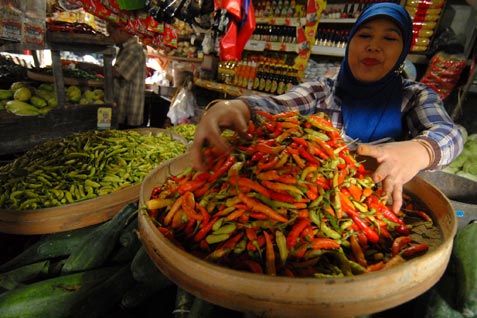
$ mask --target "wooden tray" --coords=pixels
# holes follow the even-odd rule
[[[56,207],[31,210],[18,211],[14,210],[0,210],[0,232],[11,234],[33,235],[44,234],[67,231],[92,225],[110,220],[125,204],[138,201],[141,184],[136,184],[109,194],[92,199],[87,200]],[[177,141],[187,145],[185,138],[174,132],[165,129],[157,128],[140,128],[132,130],[145,134],[154,133],[152,134],[166,133]]]
[[[315,278],[296,278],[262,275],[225,268],[200,259],[181,249],[160,233],[145,209],[140,209],[138,218],[140,238],[149,255],[159,269],[176,284],[199,298],[224,307],[250,314],[250,317],[294,317],[349,318],[379,312],[402,304],[420,295],[433,286],[440,278],[444,272],[448,263],[457,226],[456,217],[450,203],[443,193],[420,177],[416,177],[405,185],[405,190],[420,199],[429,209],[442,233],[442,240],[425,254],[389,269],[356,276],[321,279]],[[140,194],[140,207],[148,200],[154,187],[161,184],[168,176],[180,173],[191,165],[187,153],[156,167],[143,181]]]
[[[87,80],[68,77],[64,77],[64,81],[65,85],[87,86],[90,87],[104,87],[104,81],[101,80],[97,81]],[[53,75],[49,75],[45,74],[37,73],[31,71],[27,71],[27,76],[31,79],[36,81],[49,83],[53,83],[55,82],[54,77]]]

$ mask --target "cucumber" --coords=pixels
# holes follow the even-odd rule
[[[455,276],[446,272],[436,285],[435,285],[426,293],[427,299],[427,310],[424,316],[420,315],[414,317],[433,318],[462,318],[464,317],[457,306],[456,293],[456,283]]]
[[[126,247],[122,246],[121,246],[110,256],[109,260],[113,263],[120,263],[131,262],[139,249],[142,247],[142,243],[138,240]]]
[[[97,228],[92,232],[88,236],[81,245],[75,248],[68,257],[62,269],[62,273],[69,273],[87,270],[99,267],[103,265],[117,246],[118,238],[123,228],[125,227],[128,220],[137,210],[137,204],[133,203],[129,203],[122,208],[114,217]]]
[[[156,266],[147,253],[144,247],[141,247],[137,252],[134,258],[131,263],[131,268],[132,274],[134,278],[137,282],[142,283],[147,286],[150,286],[155,288],[162,289],[167,287],[173,284]]]
[[[158,288],[140,283],[136,283],[133,287],[124,293],[121,299],[121,308],[135,308],[139,306],[156,294],[160,288]]]
[[[36,318],[41,318],[52,317],[56,318],[71,317],[72,308],[83,301],[88,294],[90,294],[92,288],[110,277],[114,273],[118,271],[118,267],[103,267],[103,268],[61,276],[41,281],[28,285],[0,294],[0,312],[2,318],[17,318],[21,317]]]
[[[29,281],[39,276],[48,274],[50,262],[51,261],[48,260],[19,267],[8,272],[0,274],[0,288],[7,290],[11,290],[17,288],[20,284],[24,282]]]
[[[84,318],[86,317],[91,318],[108,316],[114,307],[119,305],[124,294],[136,284],[130,269],[130,264],[122,266],[119,270],[106,280],[92,288],[88,294],[88,296],[75,306],[72,311],[72,318]]]
[[[468,224],[458,231],[455,237],[451,260],[456,268],[457,296],[459,306],[464,317],[477,317],[477,272],[476,268],[477,260],[477,222],[474,221]]]
[[[56,258],[68,256],[72,250],[81,245],[85,239],[98,225],[91,226],[74,230],[44,235],[40,237],[40,239],[28,247],[19,254],[0,266],[0,273],[6,272],[15,268],[41,261]]]
[[[119,241],[122,246],[127,247],[131,244],[134,244],[136,240],[137,241],[139,240],[138,235],[138,218],[136,217],[126,226],[120,234],[119,239]]]

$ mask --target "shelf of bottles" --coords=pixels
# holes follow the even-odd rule
[[[283,56],[283,53],[265,54],[259,55],[248,52],[241,61],[225,61],[219,62],[218,73],[218,82],[228,85],[237,89],[242,90],[258,92],[271,95],[284,93],[299,82],[298,71],[295,67],[291,66],[290,60],[293,60],[293,56]]]
[[[296,41],[296,26],[278,25],[260,24],[255,27],[254,32],[245,47],[246,50],[255,51],[260,51],[269,50],[273,51],[296,52],[298,49]]]
[[[338,57],[343,57],[345,53],[345,49],[348,39],[349,32],[362,10],[372,3],[376,2],[381,0],[361,0],[357,1],[349,1],[333,4],[328,3],[326,9],[322,12],[322,16],[319,22],[319,26],[316,35],[316,39],[311,51],[315,55],[322,55]]]

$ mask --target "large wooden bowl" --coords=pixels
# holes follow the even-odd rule
[[[141,184],[139,183],[111,193],[106,195],[87,200],[55,207],[21,211],[5,209],[0,209],[0,232],[11,234],[32,235],[46,234],[67,231],[84,227],[104,222],[110,219],[125,205],[129,203],[138,201]],[[143,134],[156,134],[163,133],[167,134],[179,142],[187,145],[186,139],[177,133],[165,129],[155,128],[140,128],[133,130]]]
[[[218,266],[197,258],[178,248],[158,231],[144,209],[140,209],[139,218],[140,237],[149,255],[159,269],[176,284],[198,297],[220,306],[254,315],[253,317],[330,317],[335,318],[356,316],[379,312],[404,303],[423,293],[435,284],[441,277],[448,263],[457,226],[456,218],[451,204],[439,190],[417,176],[405,186],[405,191],[415,195],[427,205],[441,230],[443,237],[442,242],[423,255],[393,268],[358,276],[326,279],[306,278],[273,277],[234,270]],[[162,164],[151,172],[143,181],[140,192],[140,206],[149,199],[153,187],[162,183],[168,175],[180,173],[191,164],[186,154]]]

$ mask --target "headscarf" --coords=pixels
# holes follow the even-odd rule
[[[359,16],[349,35],[349,42],[363,23],[376,16],[384,16],[389,17],[401,28],[403,40],[403,49],[396,64],[390,72],[377,82],[369,83],[363,83],[354,78],[348,64],[348,56],[349,44],[346,49],[337,80],[337,95],[341,98],[342,106],[343,124],[347,135],[352,138],[359,138],[360,142],[369,142],[388,137],[399,139],[402,135],[401,107],[402,101],[402,79],[399,70],[409,52],[412,39],[412,21],[407,11],[399,4],[388,2],[383,2],[369,5]]]

